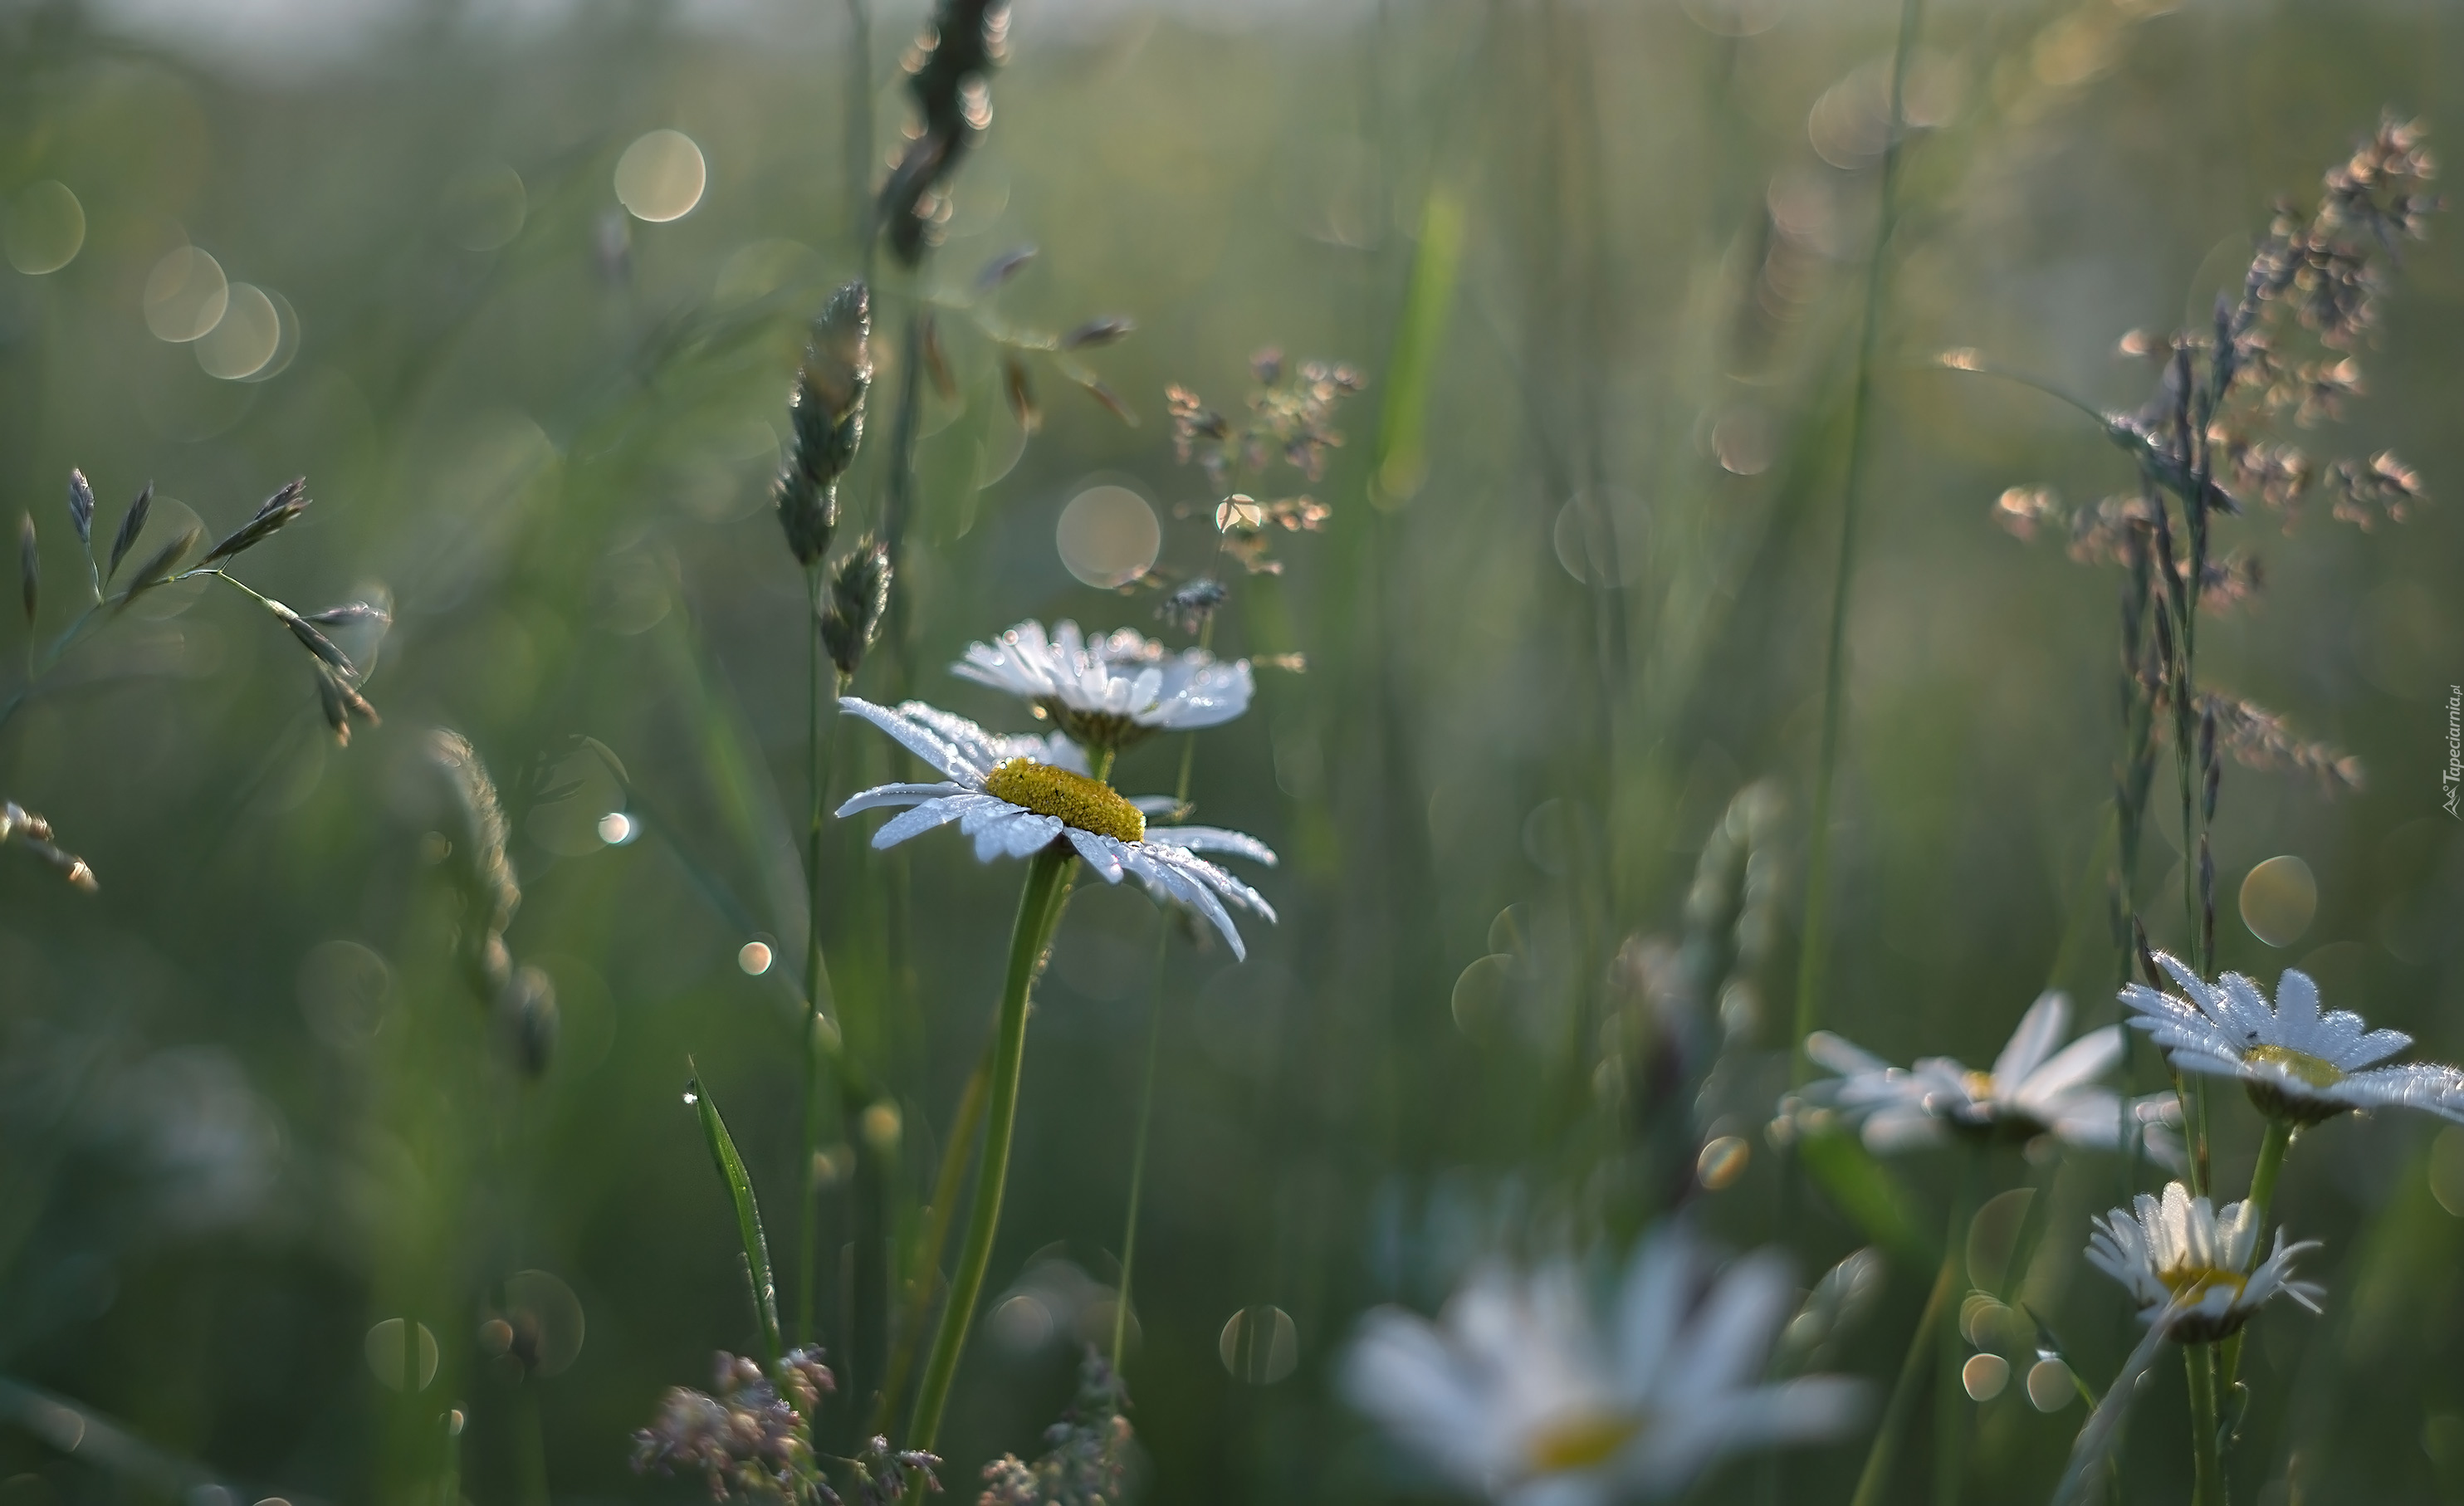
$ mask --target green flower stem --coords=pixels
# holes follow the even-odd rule
[[[2248,1200],[2260,1236],[2254,1248],[2253,1260],[2260,1259],[2259,1249],[2264,1243],[2267,1221],[2282,1164],[2295,1134],[2295,1127],[2289,1119],[2270,1118],[2253,1174]]]
[[[2250,1261],[2254,1267],[2265,1257],[2270,1211],[2281,1166],[2297,1130],[2290,1120],[2270,1118],[2254,1170],[2248,1199],[2255,1230]],[[2228,1391],[2236,1384],[2243,1336],[2238,1330],[2224,1341],[2220,1353],[2220,1383]]]
[[[1883,1500],[1900,1444],[1913,1414],[1916,1393],[1925,1371],[1930,1338],[1951,1301],[1961,1264],[1961,1251],[1969,1215],[1967,1185],[1952,1211],[1946,1232],[1943,1261],[1913,1333],[1851,1501],[1851,1506],[1877,1506]]]
[[[1056,923],[1075,861],[1075,851],[1064,844],[1044,849],[1032,859],[1017,917],[998,1018],[984,1143],[960,1256],[920,1386],[906,1446],[925,1450],[933,1448],[986,1273],[998,1229],[1014,1130],[1030,989]]]
[[[2227,1499],[2218,1426],[2216,1360],[2213,1344],[2182,1345],[2190,1403],[2194,1473],[2193,1506],[2226,1506]]]

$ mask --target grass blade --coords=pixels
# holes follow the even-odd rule
[[[765,1360],[774,1367],[780,1360],[781,1348],[775,1285],[756,1196],[744,1164],[715,1103],[699,1079],[696,1069],[687,1093],[697,1112],[710,1150],[734,1207],[749,1287],[762,1337]]]

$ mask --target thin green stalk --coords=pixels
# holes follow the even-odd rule
[[[1958,1506],[1967,1422],[1966,1394],[1961,1376],[1963,1337],[1956,1322],[1942,1322],[1938,1328],[1935,1394],[1933,1495],[1936,1506]],[[1986,1168],[1987,1147],[1981,1144],[1970,1147],[1962,1169],[1962,1185],[1946,1237],[1945,1269],[1952,1272],[1950,1292],[1955,1296],[1972,1284],[1966,1263],[1969,1226],[1980,1198]],[[2019,1260],[2018,1249],[2013,1245],[2013,1264]]]
[[[1826,940],[1831,896],[1829,867],[1834,791],[1843,715],[1846,639],[1857,535],[1886,278],[1886,255],[1898,220],[1897,192],[1904,131],[1904,87],[1922,19],[1922,0],[1903,0],[1893,65],[1886,143],[1881,168],[1878,218],[1867,271],[1861,331],[1854,381],[1841,510],[1840,540],[1835,567],[1827,649],[1821,727],[1812,815],[1805,918],[1799,951],[1794,1038],[1799,1045],[1816,1029],[1827,957]],[[1811,1064],[1799,1049],[1793,1056],[1792,1083],[1803,1084]]]
[[[2227,1506],[2218,1424],[2216,1361],[2213,1344],[2189,1344],[2182,1347],[2189,1393],[2194,1470],[2193,1506]]]
[[[871,20],[869,0],[847,0],[850,30],[848,52],[847,167],[850,223],[860,244],[863,279],[869,288],[873,282],[878,237],[874,218],[872,177],[874,170],[873,98],[871,73]]]
[[[989,1263],[1000,1220],[1014,1130],[1030,989],[1057,919],[1074,864],[1074,851],[1063,844],[1042,850],[1031,861],[1015,925],[1000,1008],[984,1143],[960,1256],[922,1380],[907,1447],[930,1450],[934,1445]]]
[[[1109,1362],[1115,1375],[1122,1371],[1131,1308],[1132,1286],[1163,1021],[1162,995],[1170,932],[1168,926],[1159,931],[1136,1128],[1134,1133],[1129,1194]]]
[[[1902,1437],[1912,1416],[1917,1390],[1925,1371],[1929,1340],[1949,1303],[1958,1278],[1961,1252],[1969,1213],[1966,1190],[1953,1208],[1946,1232],[1943,1261],[1910,1340],[1851,1500],[1851,1506],[1877,1506],[1882,1501]]]
[[[832,754],[837,742],[836,717],[831,717],[827,735],[824,729],[825,675],[829,681],[828,698],[833,710],[847,680],[832,665],[825,673],[819,630],[824,584],[819,563],[807,568],[809,609],[804,628],[808,653],[808,703],[807,754],[810,808],[805,873],[808,896],[808,928],[804,978],[807,1009],[801,1157],[797,1170],[800,1232],[796,1284],[796,1344],[813,1343],[819,1237],[819,1198],[814,1174],[825,1120],[824,1090],[828,1052],[824,1003],[828,984],[823,939],[824,920],[823,856]]]
[[[895,1341],[868,1430],[876,1435],[887,1430],[891,1412],[904,1387],[936,1287],[941,1253],[955,1218],[961,1178],[982,1124],[998,1036],[994,1037],[965,1083],[935,1178],[925,1231],[912,1267],[913,1273]]]

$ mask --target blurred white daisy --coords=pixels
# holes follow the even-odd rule
[[[1574,1263],[1561,1260],[1523,1273],[1493,1264],[1473,1273],[1435,1323],[1393,1307],[1371,1312],[1342,1362],[1346,1398],[1456,1482],[1514,1506],[1577,1506],[1680,1492],[1723,1453],[1834,1436],[1855,1425],[1861,1410],[1862,1387],[1845,1377],[1815,1377],[1760,1384],[1772,1340],[1796,1297],[1783,1256],[1765,1251],[1717,1273],[1690,1231],[1680,1224],[1648,1238],[1626,1272],[1613,1315],[1595,1314]]]
[[[2158,1197],[2142,1193],[2135,1201],[2136,1211],[2116,1208],[2095,1223],[2086,1258],[2129,1290],[2146,1322],[2164,1324],[2168,1336],[2185,1342],[2210,1342],[2236,1332],[2258,1307],[2281,1293],[2316,1313],[2322,1288],[2292,1276],[2293,1257],[2319,1247],[2317,1240],[2287,1246],[2279,1229],[2268,1258],[2252,1271],[2251,1258],[2258,1233],[2256,1213],[2249,1203],[2229,1204],[2219,1215],[2206,1197],[2191,1198],[2184,1185],[2175,1181]]]
[[[1026,699],[1074,740],[1087,746],[1118,750],[1159,731],[1199,729],[1228,721],[1245,712],[1255,690],[1248,661],[1223,662],[1200,648],[1175,652],[1126,628],[1088,640],[1072,621],[1059,622],[1048,636],[1042,625],[1031,620],[1018,624],[990,643],[971,643],[953,673]]]
[[[2296,969],[2281,974],[2274,1008],[2250,978],[2227,972],[2212,986],[2169,954],[2155,958],[2189,996],[2186,999],[2134,983],[2121,991],[2134,1026],[2147,1031],[2179,1070],[2238,1078],[2262,1113],[2307,1125],[2347,1111],[2408,1106],[2464,1122],[2464,1072],[2431,1062],[2375,1065],[2412,1044],[2409,1035],[2390,1030],[2370,1030],[2357,1014],[2341,1010],[2321,1013],[2315,981]]]
[[[1951,1134],[2026,1141],[2048,1133],[2068,1143],[2109,1149],[2121,1144],[2124,1104],[2116,1090],[2094,1083],[2122,1058],[2123,1040],[2119,1027],[2105,1026],[2057,1049],[2066,1032],[2072,1008],[2066,994],[2048,990],[2028,1010],[1989,1072],[1974,1071],[1950,1057],[1922,1058],[1911,1069],[1895,1068],[1833,1032],[1817,1031],[1804,1043],[1809,1057],[1839,1075],[1809,1086],[1808,1097],[1861,1119],[1863,1140],[1876,1151],[1889,1152],[1940,1143]],[[2179,1112],[2170,1093],[2131,1103],[2127,1112],[2152,1154],[2170,1162],[2179,1148],[2162,1122]]]
[[[1129,800],[1085,773],[1084,759],[1056,733],[1051,739],[995,735],[964,719],[912,700],[893,710],[848,696],[839,701],[843,710],[869,720],[947,777],[942,783],[887,785],[861,792],[838,808],[840,817],[877,808],[910,807],[876,831],[871,845],[883,849],[955,820],[974,841],[979,861],[1027,855],[1065,838],[1107,883],[1134,875],[1153,893],[1195,909],[1220,931],[1238,959],[1245,947],[1222,901],[1228,900],[1273,921],[1275,911],[1254,889],[1196,853],[1219,851],[1271,865],[1276,856],[1265,844],[1242,833],[1202,826],[1147,827],[1147,813],[1175,807],[1173,799]]]

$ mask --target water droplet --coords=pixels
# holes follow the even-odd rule
[[[689,1107],[696,1106],[698,1102],[698,1096],[696,1088],[690,1084],[682,1095],[682,1102]]]
[[[597,825],[598,833],[602,841],[610,846],[623,846],[632,841],[637,833],[637,828],[628,815],[621,811],[610,811],[602,816]]]
[[[759,976],[767,972],[775,959],[772,948],[762,941],[754,941],[744,943],[739,949],[737,959],[739,968],[748,976]]]

